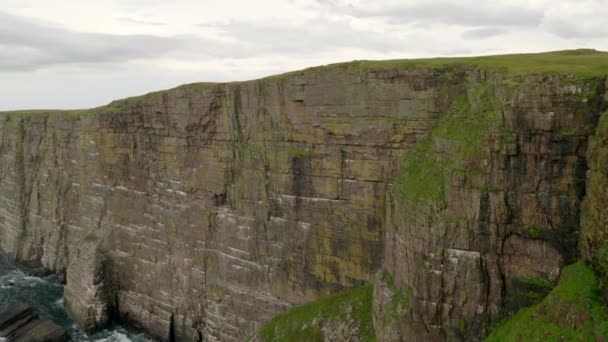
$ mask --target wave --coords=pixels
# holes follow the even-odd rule
[[[70,318],[64,306],[63,295],[63,286],[54,274],[43,278],[28,275],[12,266],[4,257],[0,254],[0,310],[14,302],[22,301],[31,303],[42,318],[52,320],[66,329],[74,342],[144,342],[153,341],[141,335],[131,334],[121,327],[105,330],[91,336],[88,335],[78,328]],[[0,337],[0,342],[6,342],[6,339]]]

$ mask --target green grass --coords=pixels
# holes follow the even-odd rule
[[[261,341],[285,342],[298,341],[307,342],[324,341],[324,332],[312,323],[316,320],[323,322],[340,321],[350,316],[357,322],[360,329],[360,336],[363,341],[375,341],[375,335],[373,327],[372,314],[373,287],[369,285],[361,287],[298,306],[286,313],[277,316],[260,328],[258,335]]]
[[[467,161],[480,154],[480,144],[491,134],[496,132],[498,128],[498,112],[500,108],[490,87],[484,84],[479,86],[472,94],[456,98],[449,113],[441,117],[430,134],[412,148],[406,155],[401,166],[400,173],[395,182],[395,190],[400,199],[406,199],[413,203],[427,205],[433,203],[444,203],[445,183],[451,173],[456,172],[466,172],[471,175],[475,170],[467,170]],[[470,104],[474,102],[479,104],[474,109]]]
[[[181,85],[175,88],[164,90],[156,91],[148,93],[142,95],[129,97],[121,100],[114,101],[113,103],[123,102],[130,103],[140,103],[152,101],[161,101],[164,94],[171,90],[175,90],[194,91],[208,89],[219,85],[222,83],[204,82],[199,82],[197,83],[193,83]]]
[[[405,198],[415,203],[421,203],[440,202],[444,200],[445,177],[445,163],[441,160],[437,160],[433,145],[432,138],[426,138],[415,146],[406,156],[402,166],[401,175],[395,184],[395,188],[397,195],[401,198]]]
[[[250,153],[255,154],[259,156],[263,156],[264,152],[263,148],[259,146],[255,145],[248,145],[244,147],[245,151]]]
[[[547,280],[543,278],[520,278],[520,281],[529,285],[541,288],[551,289],[553,288],[553,284]]]
[[[315,152],[310,150],[298,149],[299,148],[294,148],[289,150],[289,155],[295,159],[301,158],[314,156],[315,154]]]
[[[117,113],[122,112],[120,108],[108,105],[89,109],[61,110],[57,109],[28,110],[0,111],[0,116],[6,116],[22,118],[35,117],[45,117],[53,118],[57,117],[62,118],[72,118],[105,113]]]
[[[568,74],[582,78],[588,78],[608,75],[608,52],[598,51],[590,49],[556,51],[541,53],[516,54],[470,57],[435,58],[417,59],[404,59],[377,61],[357,61],[333,64],[305,69],[311,70],[356,69],[382,69],[405,68],[435,69],[439,70],[457,67],[474,67],[481,68],[502,69],[512,75],[539,74],[549,73],[554,74]],[[285,74],[268,77],[273,78],[289,76],[297,72],[291,72]]]
[[[24,117],[33,116],[63,116],[70,117],[84,115],[89,113],[93,113],[93,110],[16,110],[14,111],[8,111],[0,112],[0,115],[7,115]]]
[[[604,274],[608,274],[608,242],[605,242],[601,243],[597,250],[596,255],[597,262],[598,266],[600,272]]]
[[[89,231],[84,237],[84,241],[88,241],[89,242],[93,241],[97,241],[99,238],[97,234],[94,230]]]
[[[505,303],[511,303],[519,306],[526,305],[526,306],[536,304],[546,297],[553,288],[554,284],[543,278],[531,278],[521,277],[513,284],[514,288],[510,291],[511,293],[505,299]]]
[[[494,331],[486,340],[487,342],[498,341],[595,341],[601,337],[608,338],[608,315],[602,306],[599,296],[598,281],[592,271],[581,261],[580,261],[565,268],[558,284],[540,303],[520,310],[517,314],[501,322]]]
[[[410,299],[413,296],[411,288],[402,289],[395,285],[391,272],[383,270],[382,273],[382,278],[386,283],[391,293],[391,298],[390,305],[380,320],[385,328],[401,318],[409,308]]]
[[[566,74],[583,79],[608,76],[608,53],[589,49],[580,49],[527,54],[517,54],[471,57],[384,60],[380,61],[356,61],[326,65],[270,76],[256,80],[225,83],[202,82],[183,85],[173,89],[194,90],[206,89],[222,85],[236,85],[248,82],[281,81],[289,77],[309,72],[320,72],[336,70],[350,70],[354,71],[392,69],[428,69],[440,71],[445,71],[455,68],[467,68],[498,69],[503,70],[511,76],[534,74]],[[120,103],[141,103],[147,101],[159,101],[168,90],[163,90],[112,102],[107,110],[117,110],[113,106]],[[82,115],[96,113],[99,108],[92,110],[61,111],[53,110],[33,110],[0,112],[0,114],[30,114],[53,113]]]
[[[524,225],[520,227],[520,232],[524,237],[532,239],[539,239],[542,235],[543,229],[534,225]]]

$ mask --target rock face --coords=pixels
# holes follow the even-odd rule
[[[65,329],[50,321],[46,320],[40,320],[31,306],[23,303],[19,303],[9,307],[0,313],[0,337],[5,338],[7,342],[60,342],[69,341],[69,337]]]
[[[322,299],[298,306],[286,313],[276,316],[262,327],[252,338],[252,342],[277,341],[348,341],[353,342],[374,340],[373,318],[371,314],[373,290],[369,284],[358,288],[322,298]]]
[[[409,312],[404,320],[395,320],[401,336],[415,336],[423,340],[473,340],[486,333],[491,321],[504,310],[511,311],[530,304],[529,284],[539,280],[557,281],[562,266],[576,261],[580,205],[585,193],[585,182],[587,139],[594,134],[599,114],[605,105],[603,81],[564,85],[563,78],[547,76],[529,76],[519,79],[515,88],[504,86],[503,75],[487,73],[467,76],[465,99],[456,102],[451,112],[443,116],[424,142],[419,143],[406,157],[402,176],[396,180],[389,205],[384,264],[393,277],[397,287],[408,289]]]
[[[230,84],[196,84],[125,100],[85,112],[0,113],[0,246],[16,259],[66,274],[65,304],[78,323],[89,330],[96,330],[112,318],[130,322],[167,341],[242,341],[266,321],[293,306],[348,288],[375,281],[374,316],[376,334],[383,340],[475,340],[488,333],[487,327],[502,314],[527,304],[530,279],[557,280],[563,265],[577,259],[579,208],[585,194],[587,168],[594,152],[587,153],[588,137],[604,133],[595,127],[605,106],[605,76],[576,77],[565,73],[530,74],[468,64],[440,65],[350,63],[249,82]],[[380,268],[389,276],[378,276]]]
[[[580,242],[580,249],[584,258],[592,264],[600,275],[604,301],[608,301],[608,176],[608,110],[602,114],[594,136],[590,139],[587,157],[589,168],[587,175],[586,196],[582,206],[582,212]],[[608,104],[608,92],[604,98],[604,102]]]
[[[538,303],[520,311],[512,318],[501,321],[485,341],[490,342],[513,341],[553,341],[557,340],[570,341],[604,341],[608,333],[608,315],[601,302],[601,298],[597,295],[599,291],[598,282],[592,270],[587,267],[584,262],[580,261],[566,267],[562,271],[559,282],[544,299]]]

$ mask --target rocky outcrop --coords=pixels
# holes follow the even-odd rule
[[[594,135],[590,139],[587,155],[589,169],[587,175],[586,196],[582,206],[581,220],[580,249],[584,258],[591,263],[599,274],[603,293],[604,302],[608,302],[608,212],[606,208],[608,208],[608,108],[605,107]],[[604,103],[608,103],[608,91],[604,97]],[[608,83],[604,86],[608,89]]]
[[[563,266],[576,260],[580,206],[585,190],[587,138],[593,134],[604,103],[603,79],[581,82],[570,82],[562,77],[548,76],[525,76],[516,78],[511,87],[499,73],[469,74],[464,95],[438,123],[427,139],[417,145],[406,155],[402,174],[397,179],[390,200],[385,247],[384,266],[393,275],[396,287],[408,289],[408,312],[399,319],[400,331],[396,335],[425,340],[474,340],[486,334],[491,323],[501,315],[532,303],[536,297],[529,294],[545,290],[532,286],[540,281],[556,282]],[[387,315],[380,306],[376,313],[381,317]]]
[[[516,341],[553,340],[578,341],[604,341],[608,333],[608,316],[597,295],[599,291],[598,282],[594,274],[582,261],[563,268],[558,285],[539,303],[518,312],[514,317],[501,321],[485,342]]]
[[[375,282],[374,315],[376,334],[383,339],[476,339],[488,332],[487,326],[504,313],[530,303],[524,295],[536,280],[557,281],[562,266],[577,258],[579,207],[585,193],[588,137],[594,134],[604,102],[605,74],[591,73],[590,63],[572,64],[570,55],[562,55],[568,72],[557,69],[536,75],[500,65],[508,60],[492,59],[454,62],[418,61],[376,63],[356,62],[302,71],[256,81],[228,84],[195,84],[115,102],[107,106],[81,112],[0,113],[0,245],[13,257],[66,275],[65,304],[78,323],[91,331],[114,319],[130,322],[165,340],[204,341],[242,341],[263,324],[291,307],[349,288]],[[342,330],[318,321],[314,327],[334,331]]]
[[[251,342],[288,341],[330,341],[343,342],[372,341],[376,339],[372,319],[372,303],[373,289],[368,285],[362,287],[325,297],[319,300],[304,304],[295,308],[284,314],[280,314],[267,323],[251,338]]]
[[[82,242],[72,250],[77,254],[69,262],[66,283],[64,290],[64,304],[67,310],[79,326],[84,330],[89,332],[93,332],[99,328],[107,325],[111,317],[109,311],[112,303],[107,301],[111,298],[111,294],[108,289],[109,285],[105,279],[106,275],[107,260],[103,254],[104,253],[93,232],[86,236]]]
[[[0,337],[6,339],[7,342],[62,342],[70,340],[68,334],[64,329],[51,321],[39,319],[31,306],[23,303],[18,303],[10,306],[0,313]]]
[[[50,269],[67,273],[66,304],[78,321],[91,328],[105,320],[98,315],[105,312],[142,326],[159,337],[189,340],[241,340],[263,322],[292,305],[347,287],[363,284],[380,265],[385,208],[384,195],[388,181],[396,175],[400,158],[406,149],[421,138],[451,101],[449,92],[442,93],[438,71],[397,70],[373,71],[335,69],[331,71],[313,71],[284,78],[232,85],[192,85],[138,99],[125,100],[88,113],[38,113],[31,115],[4,115],[2,121],[4,147],[1,180],[2,247],[18,259],[37,260]],[[103,285],[97,281],[100,270],[96,265],[105,265]],[[98,300],[103,292],[107,300]]]

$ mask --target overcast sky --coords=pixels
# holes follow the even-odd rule
[[[358,59],[378,59],[480,55],[582,48],[608,49],[608,0],[248,0],[92,0],[0,0],[0,110],[28,108],[82,108],[103,105],[112,100],[193,82],[245,80],[311,66]]]

